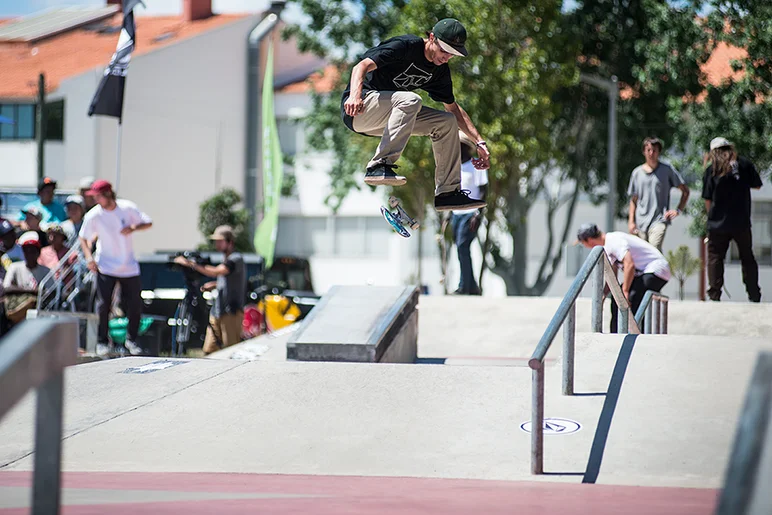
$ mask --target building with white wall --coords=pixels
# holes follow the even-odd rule
[[[256,14],[203,15],[200,19],[189,14],[201,11],[185,9],[183,16],[136,17],[136,44],[126,81],[120,161],[119,195],[136,201],[154,220],[154,229],[135,236],[138,252],[193,247],[202,240],[197,228],[199,204],[223,187],[230,187],[243,194],[245,188],[247,64],[247,36],[262,18]],[[38,73],[44,73],[47,80],[47,104],[61,108],[59,138],[45,143],[44,174],[57,180],[61,189],[77,189],[81,177],[90,176],[116,182],[116,118],[87,116],[88,107],[117,42],[118,34],[109,28],[121,25],[121,15],[113,10],[113,15],[32,42],[0,42],[0,113],[12,115],[18,124],[0,126],[10,137],[0,137],[0,188],[34,188],[37,183],[37,147],[34,137],[34,110]],[[280,85],[304,77],[322,64],[316,57],[299,54],[291,43],[282,43],[276,37],[275,82]],[[205,5],[211,0],[183,0],[186,4]]]

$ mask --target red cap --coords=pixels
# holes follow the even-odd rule
[[[90,189],[85,194],[90,195],[104,194],[112,192],[112,186],[109,181],[103,180],[97,180],[92,183]]]

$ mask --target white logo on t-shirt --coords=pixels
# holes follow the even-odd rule
[[[395,77],[393,81],[397,87],[405,89],[414,88],[419,88],[430,80],[432,76],[432,74],[419,68],[412,62],[409,67],[402,73],[396,77]]]

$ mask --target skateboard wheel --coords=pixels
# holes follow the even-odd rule
[[[412,230],[417,230],[420,228],[420,224],[417,222],[415,222],[411,224],[410,227]]]
[[[399,199],[394,196],[390,196],[388,202],[390,207],[392,208],[396,208],[399,204],[400,203]]]

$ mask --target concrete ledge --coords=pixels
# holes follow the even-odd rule
[[[304,361],[326,361],[415,363],[417,352],[418,320],[417,307],[420,290],[416,287],[333,286],[287,342],[287,358]]]

